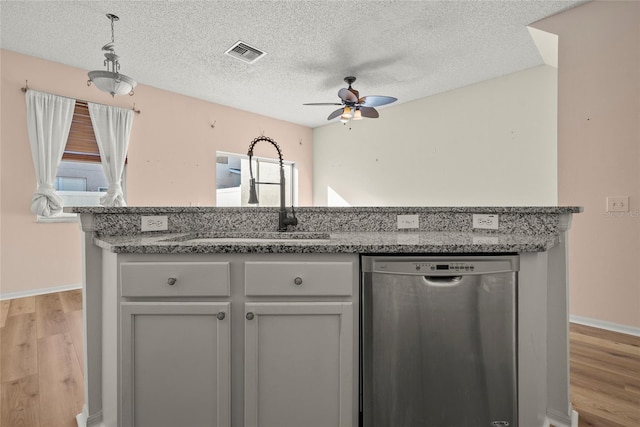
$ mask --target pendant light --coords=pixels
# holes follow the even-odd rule
[[[135,80],[125,75],[119,73],[120,68],[119,57],[115,52],[114,31],[114,22],[119,20],[119,17],[113,14],[106,14],[107,18],[111,21],[111,42],[103,46],[102,49],[104,51],[106,71],[102,70],[90,71],[88,74],[89,79],[87,85],[95,84],[97,88],[112,95],[112,96],[129,94],[131,96],[134,94],[133,89],[137,84]]]

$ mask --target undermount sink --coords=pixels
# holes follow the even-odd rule
[[[177,237],[167,239],[163,242],[200,243],[303,243],[328,241],[330,237],[329,233],[311,232],[203,232],[201,233],[191,233]]]
[[[202,243],[300,243],[317,242],[328,241],[328,239],[303,239],[295,238],[297,239],[269,238],[247,238],[240,237],[236,238],[199,238],[186,240],[185,242]]]

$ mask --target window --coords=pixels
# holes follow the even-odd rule
[[[99,199],[107,191],[108,183],[101,163],[77,161],[63,160],[58,169],[55,184],[55,188],[63,200],[65,206],[100,206]]]
[[[248,204],[249,194],[249,181],[250,177],[248,156],[242,155],[218,152],[216,162],[216,206],[253,206]],[[259,202],[258,206],[280,206],[280,185],[280,173],[279,160],[253,156],[252,161],[253,174],[257,182],[268,182],[274,184],[257,184],[256,189]],[[298,201],[295,196],[296,180],[296,171],[294,162],[284,161],[285,183],[285,205],[290,206]]]
[[[56,190],[64,202],[64,206],[100,206],[99,198],[107,192],[108,184],[101,162],[100,154],[90,117],[87,103],[83,101],[76,101],[70,132],[56,176],[54,185]],[[54,222],[74,220],[77,215],[64,213],[54,217],[38,217],[38,222]]]

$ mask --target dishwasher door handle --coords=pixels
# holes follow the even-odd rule
[[[462,280],[463,276],[459,275],[445,276],[434,276],[424,275],[423,278],[429,285],[434,286],[455,286],[459,284]]]

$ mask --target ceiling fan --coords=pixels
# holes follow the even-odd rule
[[[343,79],[348,84],[348,88],[339,89],[338,96],[342,101],[339,103],[307,103],[302,105],[314,105],[318,106],[331,105],[338,105],[343,107],[336,110],[329,115],[327,119],[331,120],[339,116],[341,117],[341,121],[345,123],[352,119],[359,120],[363,117],[372,118],[379,118],[379,113],[374,107],[388,104],[396,101],[398,98],[386,96],[365,96],[360,99],[358,90],[353,89],[351,85],[357,78],[353,76],[348,76]]]

